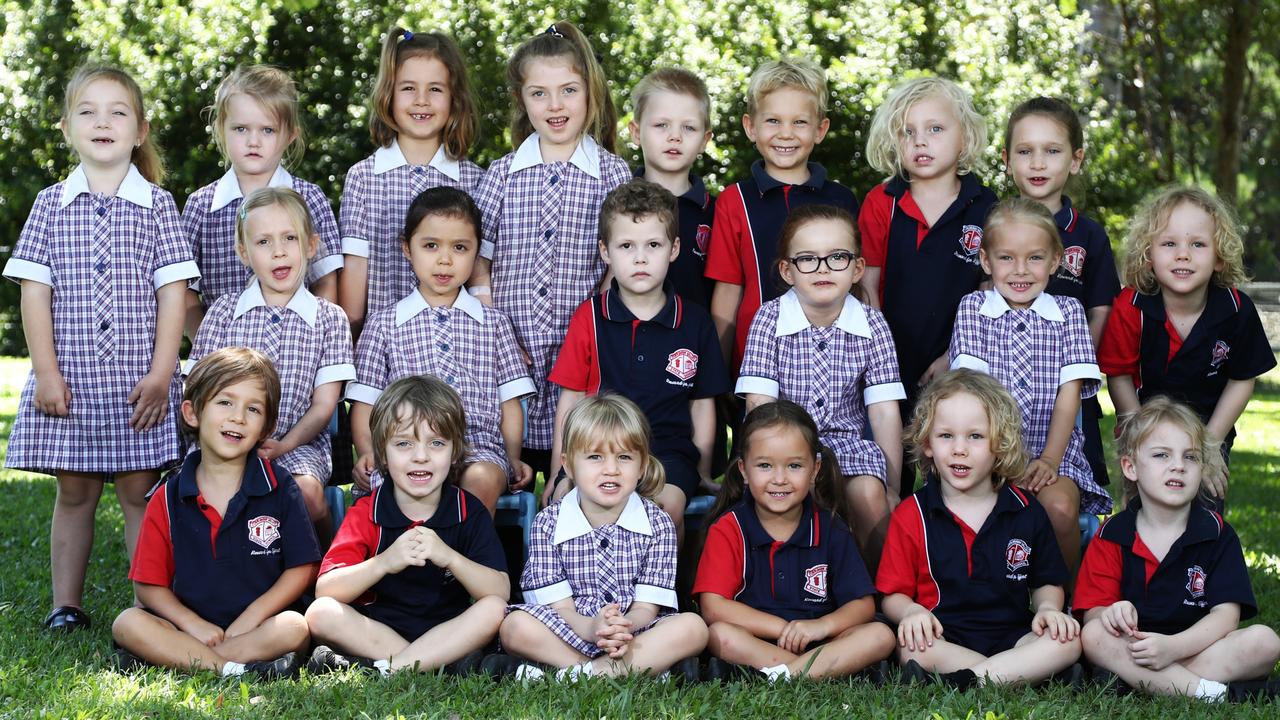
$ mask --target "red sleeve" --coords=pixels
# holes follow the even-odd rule
[[[698,566],[692,593],[695,597],[700,593],[709,592],[732,600],[743,589],[745,574],[745,537],[734,513],[726,513],[709,530]]]
[[[1080,614],[1094,607],[1107,607],[1123,599],[1121,593],[1121,580],[1123,564],[1122,547],[1118,544],[1096,536],[1088,546],[1080,568],[1072,601],[1073,612]]]
[[[350,509],[322,561],[318,574],[322,575],[334,569],[356,565],[376,555],[379,539],[379,528],[372,520],[373,500],[377,494],[360,497]]]
[[[159,485],[148,502],[136,544],[129,580],[145,584],[170,587],[174,576],[175,568],[167,502],[166,485]]]
[[[930,610],[937,605],[936,587],[932,588],[933,594],[932,602],[925,598],[918,582],[920,561],[924,554],[924,527],[918,500],[913,496],[901,502],[892,515],[876,578],[876,589],[885,595],[896,593],[906,595]]]
[[[600,375],[596,353],[594,298],[590,298],[582,303],[574,313],[570,321],[566,336],[548,380],[565,389],[582,392],[589,394],[599,389]]]
[[[741,254],[743,243],[751,242],[750,234],[745,229],[746,220],[745,209],[739,186],[735,184],[726,188],[717,199],[715,209],[704,275],[710,279],[737,285],[745,285],[746,281]]]
[[[863,256],[868,267],[884,267],[886,257],[893,198],[886,193],[884,184],[872,189],[865,198],[858,215],[858,227]]]
[[[1139,375],[1139,354],[1142,324],[1141,310],[1133,303],[1135,292],[1134,288],[1124,288],[1115,300],[1099,346],[1097,355],[1100,371],[1108,375],[1132,376],[1136,379]]]

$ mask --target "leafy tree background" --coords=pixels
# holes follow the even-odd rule
[[[502,0],[371,3],[358,0],[215,0],[193,3],[176,0],[0,0],[4,10],[0,80],[0,261],[7,257],[38,191],[62,178],[75,163],[57,128],[65,82],[82,59],[95,58],[117,63],[132,71],[147,91],[151,121],[171,170],[167,185],[181,206],[187,195],[224,172],[202,113],[222,76],[241,63],[271,63],[292,72],[302,93],[308,150],[294,172],[325,187],[336,208],[347,168],[373,150],[365,122],[382,33],[395,22],[415,30],[441,29],[454,35],[468,58],[483,114],[480,137],[471,158],[484,166],[511,150],[506,126],[511,102],[504,84],[505,60],[517,44],[559,18],[571,19],[588,31],[610,77],[614,100],[629,113],[629,88],[651,67],[678,63],[703,75],[713,93],[715,140],[698,168],[716,189],[743,174],[756,154],[739,126],[750,71],[763,60],[785,54],[810,55],[829,70],[832,131],[814,155],[838,179],[862,195],[881,179],[864,162],[865,136],[873,111],[900,79],[930,72],[955,78],[973,93],[978,108],[988,119],[991,141],[981,175],[1002,194],[1013,191],[998,163],[1005,119],[1012,106],[1035,93],[1068,98],[1088,120],[1086,174],[1069,191],[1076,203],[1103,221],[1117,244],[1129,213],[1144,193],[1168,181],[1208,184],[1236,203],[1248,230],[1248,264],[1257,278],[1279,280],[1280,133],[1270,131],[1280,116],[1280,0],[1193,1],[893,0],[680,0],[556,0],[535,4]],[[16,284],[0,284],[0,353],[23,353]],[[638,164],[638,149],[626,142],[624,156]]]

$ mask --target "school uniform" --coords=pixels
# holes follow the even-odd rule
[[[1137,531],[1136,520],[1142,501],[1136,497],[1125,509],[1105,522],[1089,545],[1080,569],[1073,603],[1074,611],[1081,614],[1092,608],[1105,608],[1121,600],[1132,601],[1137,611],[1139,629],[1144,632],[1176,634],[1192,626],[1219,604],[1236,602],[1240,607],[1240,620],[1247,620],[1258,613],[1239,537],[1219,514],[1193,503],[1186,529],[1161,560],[1156,559]]]
[[[41,283],[52,288],[52,334],[57,363],[72,398],[67,417],[48,416],[34,408],[35,370],[27,375],[5,460],[5,467],[52,474],[60,471],[107,473],[157,469],[179,458],[178,435],[172,412],[147,431],[135,431],[129,424],[134,409],[127,396],[151,369],[155,346],[157,314],[156,290],[170,283],[194,279],[200,275],[181,230],[180,219],[170,193],[148,182],[132,165],[114,196],[91,192],[83,167],[77,167],[66,179],[40,192],[2,274],[11,280]],[[168,391],[168,407],[177,408],[181,393],[175,361]]]
[[[752,324],[735,390],[739,395],[754,394],[791,400],[805,408],[816,422],[822,443],[835,453],[841,474],[847,477],[867,475],[887,481],[886,460],[880,446],[863,436],[868,423],[867,407],[875,403],[905,399],[905,391],[899,379],[893,339],[882,314],[847,295],[841,313],[830,327],[814,327],[806,316],[795,289],[761,307]]]
[[[609,290],[584,302],[573,315],[562,349],[548,380],[558,386],[590,395],[613,390],[636,403],[648,419],[652,434],[652,453],[663,463],[668,483],[679,488],[689,499],[695,495],[701,482],[697,471],[700,454],[692,439],[694,429],[689,405],[694,399],[711,398],[729,390],[715,327],[706,309],[686,302],[668,284],[664,286],[666,305],[650,320],[638,320],[622,300],[616,279]]]
[[[694,173],[689,173],[690,189],[677,198],[677,221],[680,252],[669,268],[667,279],[682,298],[709,310],[714,283],[704,275],[715,204],[715,197],[709,193],[702,178]],[[642,166],[634,171],[634,177],[644,179],[646,169]]]
[[[300,287],[285,306],[277,307],[266,304],[258,279],[254,278],[241,293],[220,297],[208,311],[193,344],[187,366],[188,372],[203,357],[221,348],[237,346],[249,347],[264,353],[272,362],[281,380],[281,392],[277,422],[271,438],[282,439],[310,409],[314,390],[328,383],[343,383],[356,377],[349,323],[342,309]],[[328,432],[322,429],[313,439],[275,460],[293,475],[309,475],[326,484],[332,473],[332,453]]]
[[[606,270],[598,249],[598,215],[606,194],[632,177],[624,160],[601,148],[590,135],[584,135],[568,161],[543,162],[537,133],[531,134],[516,151],[493,163],[474,193],[482,214],[484,227],[480,255],[491,260],[493,305],[509,315],[517,338],[532,362],[528,370],[537,390],[528,403],[525,448],[544,450],[551,448],[557,395],[546,381],[575,309],[594,293]]]
[[[138,583],[168,587],[186,607],[206,621],[225,629],[251,604],[272,588],[286,570],[320,561],[321,553],[302,496],[290,473],[277,465],[261,460],[252,452],[248,455],[240,488],[228,503],[224,516],[204,500],[195,478],[202,459],[198,449],[187,455],[180,472],[153,490],[143,518],[129,579]]]
[[[753,500],[748,496],[735,505],[715,522],[708,531],[692,592],[695,597],[702,593],[712,593],[781,618],[786,621],[809,620],[826,616],[848,603],[873,594],[875,590],[848,526],[817,506],[810,495],[805,497],[796,531],[786,540],[775,540],[762,526]]]
[[[894,509],[875,584],[881,594],[902,593],[934,614],[943,627],[945,639],[988,657],[1011,648],[1032,628],[1031,592],[1046,585],[1064,586],[1069,575],[1045,510],[1029,493],[1008,484],[999,490],[995,506],[981,528],[972,529],[945,505],[938,477],[931,477],[923,487]]]
[[[417,281],[409,262],[403,255],[400,238],[409,207],[415,198],[427,189],[444,186],[473,194],[484,171],[469,160],[451,158],[442,145],[426,166],[410,164],[394,139],[389,146],[378,148],[372,155],[352,166],[347,174],[341,200],[339,220],[342,254],[366,258],[368,262],[366,316],[393,304],[417,288]]]
[[[851,189],[828,179],[824,166],[813,162],[807,163],[809,177],[805,182],[793,185],[777,180],[768,174],[761,159],[752,163],[750,177],[725,188],[718,198],[706,265],[706,276],[712,280],[743,286],[743,295],[736,314],[736,334],[732,367],[735,371],[741,360],[752,319],[762,304],[783,294],[787,288],[777,269],[777,247],[783,225],[792,209],[807,204],[828,205],[848,210],[855,219],[859,212],[858,201]]]
[[[605,653],[590,639],[580,637],[550,604],[573,597],[576,612],[593,618],[606,604],[615,603],[625,615],[636,601],[659,606],[659,616],[646,626],[632,630],[634,635],[644,631],[677,608],[676,590],[677,544],[674,525],[670,517],[655,503],[632,492],[617,521],[592,529],[579,504],[579,491],[575,488],[559,501],[539,512],[533,524],[529,558],[520,579],[525,603],[510,606],[509,611],[522,610],[537,619],[574,650],[593,658]]]
[[[234,169],[230,169],[217,181],[195,191],[188,199],[183,209],[182,224],[194,258],[202,275],[190,288],[200,293],[202,304],[207,308],[224,295],[238,295],[253,278],[253,272],[236,253],[235,227],[243,197]],[[343,261],[337,223],[327,197],[318,186],[293,176],[280,164],[268,182],[268,187],[293,189],[303,198],[319,241],[315,256],[309,261],[306,284],[313,285],[325,276],[343,268]]]
[[[1075,299],[1041,293],[1027,309],[1012,309],[998,291],[989,290],[966,294],[958,309],[949,354],[951,368],[970,368],[996,377],[1017,401],[1022,420],[1022,439],[1030,458],[1038,458],[1045,449],[1059,386],[1076,380],[1082,381],[1081,397],[1096,396],[1101,379],[1082,308]],[[1075,481],[1080,489],[1081,511],[1093,514],[1109,513],[1112,498],[1096,483],[1083,451],[1083,434],[1079,426],[1074,426],[1057,472]]]
[[[410,521],[397,504],[393,485],[387,483],[357,501],[348,512],[320,566],[319,576],[338,568],[355,566],[388,550],[403,533],[415,527],[424,526],[434,531],[443,543],[473,562],[504,573],[507,569],[505,555],[488,511],[476,497],[451,483],[444,484],[439,491],[439,502],[436,512],[427,521]],[[433,628],[460,615],[470,607],[472,598],[463,584],[449,571],[429,562],[422,566],[409,566],[397,573],[386,575],[351,603],[352,607],[365,616],[389,627],[407,641],[412,642]]]

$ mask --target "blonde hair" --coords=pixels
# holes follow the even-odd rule
[[[247,251],[248,241],[247,219],[254,210],[271,206],[278,206],[284,209],[289,216],[303,246],[301,274],[305,277],[309,260],[308,248],[312,239],[317,235],[314,224],[304,199],[293,188],[275,187],[268,186],[252,191],[242,202],[237,212],[235,227],[235,242],[238,249]]]
[[[866,150],[868,162],[872,168],[891,177],[909,178],[905,170],[899,141],[905,133],[905,118],[911,107],[920,101],[929,98],[941,99],[949,103],[962,131],[964,142],[957,163],[957,175],[964,175],[973,171],[987,145],[987,129],[985,121],[976,111],[971,96],[954,81],[938,77],[924,77],[907,81],[896,87],[885,102],[877,109],[869,129]]]
[[[129,95],[132,107],[137,117],[139,132],[143,133],[149,125],[146,116],[143,94],[135,80],[124,70],[108,65],[90,62],[78,67],[68,83],[64,95],[63,123],[67,122],[85,89],[96,80],[105,79],[119,84]],[[132,150],[131,161],[146,180],[157,185],[162,184],[165,177],[165,166],[154,139],[154,134],[146,130],[144,139]]]
[[[765,96],[777,90],[792,88],[809,93],[815,100],[819,120],[826,118],[828,107],[828,89],[825,71],[817,64],[807,59],[798,57],[789,57],[765,62],[754,71],[750,79],[748,88],[746,113],[754,118]]]
[[[992,471],[992,484],[997,489],[1025,472],[1029,459],[1022,441],[1021,416],[1017,403],[1004,386],[990,375],[963,368],[947,372],[935,379],[922,391],[906,433],[906,441],[910,448],[912,461],[926,475],[933,461],[924,454],[940,401],[961,394],[969,394],[978,400],[985,408],[989,424],[989,441],[995,461]]]
[[[1021,197],[1011,197],[1000,201],[991,209],[984,223],[984,237],[982,248],[984,253],[994,246],[994,240],[1007,225],[1020,223],[1032,226],[1044,233],[1049,238],[1050,248],[1054,254],[1060,258],[1064,251],[1060,234],[1054,217],[1041,202]]]
[[[643,115],[654,95],[660,92],[666,92],[689,96],[699,102],[705,131],[710,129],[710,96],[705,82],[689,70],[677,67],[658,69],[644,76],[632,90],[631,100],[634,121],[640,124]]]
[[[1154,294],[1160,289],[1151,263],[1151,249],[1156,237],[1167,228],[1170,214],[1181,203],[1190,203],[1207,213],[1214,222],[1213,245],[1216,256],[1223,264],[1223,270],[1214,270],[1210,281],[1221,287],[1235,287],[1249,281],[1243,262],[1244,245],[1238,221],[1233,211],[1213,193],[1199,187],[1174,185],[1163,188],[1145,198],[1131,220],[1125,243],[1123,267],[1123,283],[1145,294]]]
[[[1224,469],[1224,461],[1220,448],[1220,443],[1211,437],[1207,428],[1195,411],[1167,396],[1156,396],[1142,405],[1139,410],[1122,423],[1116,445],[1117,457],[1134,459],[1142,443],[1146,441],[1159,424],[1168,423],[1185,432],[1190,438],[1192,446],[1198,450],[1203,475],[1221,473]],[[1138,495],[1138,483],[1125,477],[1123,489],[1126,504]],[[1208,499],[1202,482],[1200,493],[1201,499]]]
[[[371,99],[370,132],[375,145],[388,148],[399,132],[392,110],[396,79],[399,70],[405,61],[414,57],[436,58],[444,65],[449,75],[450,106],[448,118],[441,134],[441,145],[449,157],[456,160],[465,158],[478,132],[477,106],[470,86],[465,62],[455,42],[449,36],[435,32],[414,33],[397,26],[387,33],[382,45],[377,76]]]
[[[465,459],[470,450],[466,437],[466,419],[461,399],[453,388],[433,375],[410,375],[394,381],[383,391],[374,405],[370,418],[370,428],[376,468],[385,474],[387,470],[386,446],[398,427],[407,424],[415,427],[420,423],[425,422],[452,445],[450,480],[456,481],[463,468]]]
[[[257,380],[265,389],[264,430],[263,440],[273,434],[277,420],[281,395],[281,382],[277,371],[269,358],[259,351],[246,347],[225,347],[209,354],[199,360],[188,375],[184,385],[183,400],[191,402],[196,416],[200,416],[206,404],[219,392],[231,385],[246,381]],[[188,424],[185,418],[180,416],[183,433],[189,436],[196,436],[197,428]]]
[[[518,148],[534,131],[522,97],[527,63],[537,58],[568,58],[574,71],[583,78],[587,96],[587,113],[584,126],[584,133],[592,136],[602,148],[611,153],[616,153],[617,137],[617,114],[602,68],[588,39],[577,26],[567,21],[559,21],[545,31],[525,41],[516,50],[507,64],[507,77],[508,87],[513,99],[511,128],[513,145]]]
[[[585,398],[573,407],[565,420],[562,451],[566,459],[602,446],[631,450],[642,457],[644,465],[636,490],[641,496],[652,499],[664,488],[665,472],[660,461],[651,453],[651,431],[646,417],[637,405],[621,395],[606,393]],[[571,463],[566,462],[566,470],[571,469]]]
[[[237,68],[220,83],[215,93],[214,103],[207,109],[215,143],[224,158],[228,158],[225,123],[229,110],[230,99],[237,94],[246,95],[267,111],[279,126],[277,132],[292,136],[284,153],[286,166],[300,160],[305,150],[305,138],[300,119],[297,87],[291,77],[284,71],[264,64]]]

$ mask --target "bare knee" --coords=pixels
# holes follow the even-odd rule
[[[319,597],[314,600],[307,609],[304,620],[310,631],[318,635],[331,636],[331,630],[339,624],[344,613],[343,605],[331,597]]]
[[[1122,647],[1123,643],[1121,639],[1110,634],[1100,620],[1093,620],[1083,626],[1080,637],[1081,644],[1084,655],[1092,662],[1098,665],[1108,666],[1112,663],[1106,662],[1118,653],[1127,653],[1127,648]]]
[[[691,646],[696,645],[698,651],[706,647],[708,641],[709,631],[705,622],[698,614],[686,612],[671,618],[667,621],[673,624],[678,637],[688,641]]]
[[[302,614],[292,610],[287,610],[278,614],[274,619],[274,623],[287,643],[292,646],[300,646],[309,640],[310,632],[308,622]]]
[[[722,657],[737,650],[737,644],[740,634],[745,631],[736,625],[718,620],[707,627],[707,647],[714,655]]]
[[[297,475],[294,479],[300,491],[309,514],[313,521],[325,517],[328,513],[327,503],[324,494],[324,487],[317,477],[309,475]]]
[[[483,621],[485,626],[490,628],[494,633],[506,617],[506,602],[497,596],[490,595],[482,598],[472,605],[471,611],[479,614],[479,619]]]
[[[93,510],[97,505],[102,492],[102,482],[98,480],[89,480],[77,477],[76,479],[65,479],[60,477],[58,483],[56,502],[59,507],[65,510]]]
[[[1253,655],[1260,663],[1273,666],[1280,657],[1280,638],[1274,630],[1264,625],[1254,625],[1241,630],[1241,641],[1235,645],[1243,651]]]
[[[460,484],[463,488],[477,497],[493,515],[498,500],[506,489],[508,484],[508,478],[500,466],[490,462],[474,462],[464,470]]]
[[[1060,477],[1056,484],[1052,486],[1053,492],[1042,492],[1036,497],[1055,524],[1069,522],[1074,525],[1077,521],[1080,507],[1080,498],[1074,482],[1068,478]]]
[[[499,635],[503,646],[514,650],[523,655],[527,649],[534,646],[541,640],[545,633],[541,632],[545,627],[542,623],[532,616],[522,611],[513,611],[502,622],[499,629]]]

